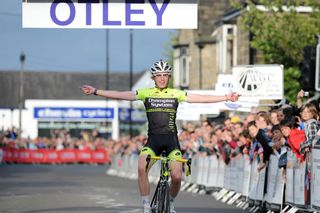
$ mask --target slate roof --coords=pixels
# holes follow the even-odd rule
[[[105,89],[106,87],[106,73],[100,72],[46,72],[32,72],[24,71],[24,99],[47,99],[70,100],[85,100],[102,99],[95,96],[87,96],[82,93],[79,88],[80,87],[85,84],[91,85],[98,88]],[[0,71],[0,108],[19,108],[19,71]],[[130,90],[129,73],[120,72],[116,73],[110,73],[109,83],[110,82],[109,89],[123,91]],[[133,84],[141,77],[144,72],[134,73],[133,74]]]

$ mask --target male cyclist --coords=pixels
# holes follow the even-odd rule
[[[146,164],[146,156],[149,154],[159,156],[164,149],[169,157],[174,159],[182,157],[177,136],[176,119],[176,114],[179,102],[202,103],[209,103],[227,101],[237,101],[240,95],[236,93],[232,92],[224,96],[203,95],[187,93],[180,90],[168,88],[168,84],[170,79],[172,70],[170,66],[167,62],[160,60],[151,68],[151,74],[156,86],[152,88],[140,89],[136,91],[127,91],[123,92],[117,91],[108,91],[97,89],[91,86],[86,85],[82,87],[82,91],[88,95],[92,94],[108,98],[115,99],[128,100],[130,101],[139,100],[143,101],[145,106],[148,120],[148,140],[145,146],[141,151],[138,163],[138,184],[144,207],[144,213],[150,212],[150,206],[149,199],[150,187],[148,178],[148,174],[145,170]],[[173,202],[180,189],[182,172],[182,164],[178,162],[171,162],[170,166],[171,172],[170,201],[170,209],[171,213],[175,213]]]

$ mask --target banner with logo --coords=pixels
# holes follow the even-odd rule
[[[85,118],[96,119],[113,119],[114,117],[114,109],[112,108],[89,108],[69,107],[35,107],[34,110],[34,118],[41,119],[81,119]]]
[[[283,99],[284,95],[284,89],[283,66],[279,65],[249,65],[245,66],[236,66],[232,69],[234,81],[234,90],[243,95],[239,99],[241,102],[241,98],[255,98],[261,100],[279,99]]]
[[[197,0],[109,0],[23,0],[22,7],[22,22],[24,28],[115,28],[130,29],[134,28],[157,29],[196,29],[198,21],[198,11]]]

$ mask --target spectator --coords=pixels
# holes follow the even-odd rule
[[[13,127],[9,129],[5,132],[5,137],[9,139],[14,140],[16,139],[18,135]]]
[[[276,109],[274,109],[270,111],[270,116],[269,114],[270,120],[271,125],[274,125],[272,126],[277,125],[279,124],[278,116],[277,115],[277,111],[279,110]]]
[[[284,136],[281,131],[280,125],[277,125],[273,126],[271,131],[273,135],[273,136],[272,140],[274,144],[272,148],[273,148],[274,152],[278,159],[278,167],[281,168],[286,169],[287,161],[287,151],[286,140]]]
[[[301,155],[300,148],[300,144],[304,142],[306,138],[305,139],[305,134],[303,130],[299,130],[299,129],[295,127],[295,123],[291,120],[293,119],[285,119],[280,122],[280,126],[282,134],[286,137],[288,145],[289,145],[293,153],[295,153],[295,154],[297,158],[300,162],[304,160],[304,157],[302,153]]]
[[[271,148],[273,144],[272,143],[271,139],[268,137],[263,129],[258,128],[255,121],[251,121],[248,125],[248,129],[251,137],[255,139],[257,141],[253,143],[257,143],[257,142],[262,146],[259,148],[260,163],[258,167],[258,171],[260,171],[267,165],[270,158],[270,156],[273,152],[272,148]],[[261,147],[262,147],[263,151],[261,153]]]
[[[309,103],[307,103],[301,107],[301,118],[304,124],[304,129],[306,137],[306,141],[302,144],[301,151],[301,153],[309,152],[312,145],[312,143],[317,134],[318,130],[318,120],[317,122],[318,113],[316,108],[313,104]]]

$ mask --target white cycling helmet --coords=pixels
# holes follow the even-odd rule
[[[153,64],[155,65],[151,68],[151,73],[152,75],[156,75],[158,73],[169,73],[167,74],[171,75],[172,70],[171,66],[166,62],[161,60],[159,61]]]

